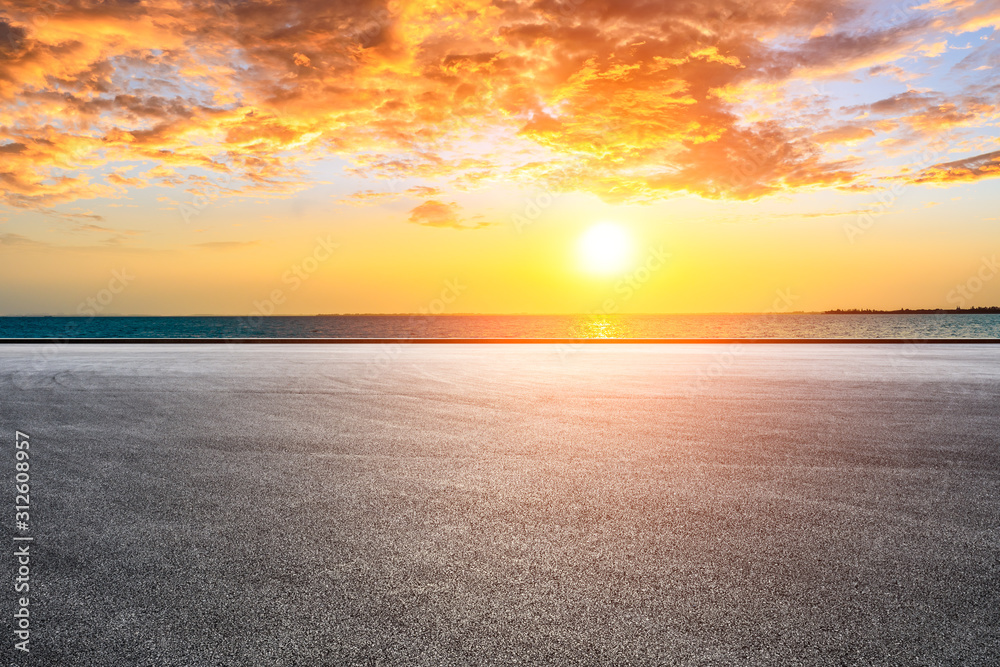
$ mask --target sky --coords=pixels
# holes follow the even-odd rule
[[[552,0],[417,2],[110,0],[16,0],[0,5],[0,314],[194,314],[752,312],[846,308],[946,308],[1000,305],[1000,77],[1000,1],[860,2],[831,0],[676,2]]]

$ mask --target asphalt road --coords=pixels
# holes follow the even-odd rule
[[[1000,346],[712,345],[512,346],[80,345],[57,347],[0,345],[0,439],[5,480],[3,538],[12,545],[15,430],[29,434],[31,446],[31,654],[16,653],[10,626],[16,595],[6,583],[0,600],[6,630],[0,644],[18,665],[656,664],[661,665],[997,665],[1000,654]],[[16,567],[11,548],[3,548],[3,579],[12,582]]]

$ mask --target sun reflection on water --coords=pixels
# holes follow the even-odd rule
[[[587,315],[578,317],[572,327],[573,337],[582,338],[629,338],[633,336],[632,329],[624,320],[617,316],[611,315]]]

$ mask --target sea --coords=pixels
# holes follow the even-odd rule
[[[0,317],[0,338],[192,338],[215,339],[237,338],[342,339],[375,338],[509,339],[574,338],[684,339],[733,338],[812,338],[925,339],[929,338],[1000,339],[1000,314],[845,314],[772,313],[761,314],[573,315],[381,315],[126,317]]]

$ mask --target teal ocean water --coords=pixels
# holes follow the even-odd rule
[[[1000,314],[862,314],[780,314],[610,315],[445,315],[433,316],[389,315],[237,317],[0,317],[0,338],[435,338],[878,338],[901,339],[936,338],[1000,338]]]

